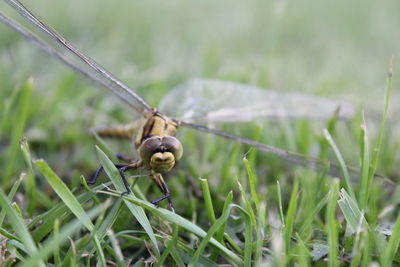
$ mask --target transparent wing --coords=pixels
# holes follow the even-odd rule
[[[351,118],[354,113],[353,106],[342,101],[337,101],[311,95],[300,93],[288,93],[268,90],[253,86],[244,84],[213,79],[192,79],[176,87],[169,92],[161,102],[159,108],[162,111],[172,117],[190,122],[206,123],[211,122],[245,122],[259,120],[304,119],[302,118],[326,120],[330,118],[336,109],[340,108],[339,114],[339,118],[346,119]]]
[[[0,20],[23,36],[29,41],[34,44],[47,53],[60,60],[71,68],[107,88],[137,111],[143,114],[152,110],[152,107],[130,88],[125,84],[119,80],[112,74],[97,63],[92,59],[80,52],[77,48],[67,41],[53,29],[20,2],[16,0],[3,0],[20,14],[26,20],[55,42],[56,47],[45,42],[25,28],[3,14],[0,12]]]

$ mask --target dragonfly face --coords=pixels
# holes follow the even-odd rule
[[[167,173],[173,168],[178,160],[182,158],[183,150],[181,143],[176,137],[177,123],[167,117],[156,111],[151,116],[143,120],[137,131],[135,141],[135,145],[142,162],[146,168],[155,172],[156,173]]]
[[[183,153],[183,149],[181,144],[179,140],[172,136],[154,136],[145,140],[139,148],[138,151],[141,158],[144,164],[147,168],[151,169],[157,173],[161,173],[161,174],[169,172],[175,165],[177,161],[181,159]]]

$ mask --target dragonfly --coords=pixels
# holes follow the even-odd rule
[[[0,21],[21,35],[31,43],[79,73],[111,91],[137,113],[141,115],[141,119],[133,123],[122,126],[96,129],[96,133],[101,136],[115,136],[133,138],[136,151],[139,159],[133,160],[121,157],[127,164],[114,164],[118,169],[127,191],[122,193],[128,195],[131,191],[125,175],[125,171],[141,168],[148,170],[149,174],[162,192],[162,196],[150,202],[156,205],[162,200],[167,199],[172,210],[171,194],[164,180],[163,175],[169,172],[183,156],[183,146],[176,136],[178,128],[184,127],[226,138],[278,156],[284,160],[310,168],[317,168],[328,169],[332,172],[336,172],[340,168],[331,162],[288,151],[277,147],[226,132],[207,126],[208,123],[232,122],[246,122],[261,119],[274,119],[307,117],[311,116],[317,119],[324,119],[329,118],[340,103],[340,117],[347,118],[352,116],[353,111],[350,105],[321,98],[298,94],[285,94],[252,86],[212,79],[193,79],[174,89],[165,97],[160,106],[160,110],[148,104],[141,96],[94,60],[81,52],[78,48],[65,39],[26,6],[17,0],[3,0],[9,5],[37,30],[46,36],[50,41],[45,41],[32,31],[13,20],[0,11]],[[87,183],[94,184],[102,169],[101,165]],[[176,108],[175,99],[184,99],[180,106]]]

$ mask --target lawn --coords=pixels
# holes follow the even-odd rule
[[[48,56],[4,25],[0,24],[0,217],[0,266],[12,266],[19,262],[23,266],[208,266],[225,265],[242,266],[400,266],[400,211],[398,99],[399,77],[399,1],[359,0],[326,2],[314,0],[294,1],[181,1],[134,1],[78,0],[60,1],[37,0],[34,5],[25,1],[42,18],[68,40],[127,84],[152,105],[157,106],[172,88],[192,78],[209,78],[248,84],[281,92],[311,94],[333,100],[345,101],[354,105],[355,115],[347,120],[338,120],[334,113],[324,119],[274,120],[207,125],[280,148],[331,162],[332,167],[313,169],[291,163],[270,154],[230,140],[182,127],[177,135],[184,147],[184,157],[166,178],[176,213],[171,212],[165,200],[157,208],[148,201],[160,197],[160,193],[144,170],[129,173],[133,194],[121,196],[124,188],[118,172],[111,162],[117,162],[115,153],[136,156],[131,142],[91,136],[92,127],[132,122],[141,117],[111,93]],[[95,186],[90,187],[85,182],[100,164],[106,169]],[[32,30],[6,3],[0,2],[0,10]],[[184,100],[176,99],[177,106]]]

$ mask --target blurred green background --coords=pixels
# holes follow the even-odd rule
[[[398,53],[400,37],[397,30],[400,26],[398,15],[399,1],[342,1],[328,2],[312,0],[296,1],[124,1],[113,2],[104,0],[72,1],[36,1],[31,8],[70,41],[140,93],[150,104],[156,105],[172,86],[192,77],[208,77],[242,82],[283,91],[307,92],[322,96],[349,101],[360,109],[366,109],[367,119],[376,120],[382,108],[384,84],[391,55]],[[93,154],[93,143],[86,133],[93,126],[133,120],[135,115],[125,110],[122,104],[106,91],[92,90],[96,85],[79,76],[46,55],[4,26],[0,24],[0,61],[1,97],[6,100],[29,76],[34,77],[35,84],[26,124],[21,134],[37,145],[37,155],[53,162],[53,166],[94,167]],[[2,151],[7,149],[11,126],[15,120],[12,113],[2,114],[7,117],[2,126]],[[8,6],[1,2],[2,11],[21,21]],[[396,108],[398,93],[394,89],[392,109]],[[271,143],[285,148],[300,150],[292,145]],[[89,149],[75,149],[78,138],[80,143]],[[121,145],[123,151],[129,151],[131,146]],[[374,135],[374,123],[370,123],[371,135]],[[395,138],[393,148],[397,147],[399,141]],[[350,147],[350,156],[357,150]],[[320,133],[321,126],[312,130]],[[69,168],[63,167],[66,176]],[[348,144],[354,141],[344,138]],[[399,84],[395,78],[395,88]],[[58,153],[64,149],[67,153]]]
[[[384,84],[391,55],[398,53],[400,37],[397,30],[400,26],[398,15],[399,1],[342,1],[328,2],[312,0],[295,1],[123,1],[89,0],[85,1],[36,1],[32,8],[40,16],[71,42],[140,93],[151,104],[155,106],[174,85],[193,77],[209,77],[241,82],[284,91],[306,92],[350,102],[360,109],[366,109],[367,120],[376,120],[382,109]],[[26,125],[21,133],[37,146],[36,153],[62,169],[66,176],[70,176],[69,166],[76,168],[90,169],[95,167],[93,142],[87,134],[89,127],[130,121],[136,117],[107,91],[92,90],[96,85],[79,76],[38,50],[6,27],[0,24],[0,58],[1,98],[6,99],[30,76],[34,77],[35,84]],[[7,148],[13,115],[8,113],[2,129],[3,151]],[[2,2],[0,8],[21,22],[20,18]],[[272,145],[294,150],[300,150],[292,145],[276,143]],[[348,137],[344,137],[344,143],[350,144],[350,155],[354,155],[355,151]],[[117,148],[129,153],[131,146],[121,145]],[[392,109],[396,107],[397,93],[394,89]],[[370,123],[371,135],[374,135],[374,123]],[[311,131],[320,134],[321,125]],[[399,141],[395,138],[393,148],[397,147]],[[86,149],[76,149],[81,143]]]
[[[306,91],[348,99],[358,104],[380,99],[382,85],[391,55],[398,53],[399,34],[398,1],[340,1],[329,2],[312,0],[300,1],[124,1],[113,2],[103,0],[73,1],[35,1],[33,8],[43,18],[69,40],[134,87],[147,85],[161,81],[173,83],[194,76],[201,76],[240,80],[265,87],[281,90]],[[5,71],[18,72],[27,62],[37,66],[37,55],[46,65],[39,70],[30,68],[29,71],[47,72],[46,66],[52,63],[18,37],[2,26],[1,30],[2,64]],[[7,52],[12,54],[11,62]],[[159,96],[158,91],[151,94]]]
[[[310,0],[296,1],[212,1],[208,0],[198,1],[73,0],[63,1],[36,0],[32,2],[25,1],[35,12],[72,43],[133,88],[151,104],[156,106],[165,94],[174,86],[193,77],[215,78],[246,83],[276,90],[292,92],[305,92],[334,99],[340,99],[354,104],[357,110],[356,118],[349,122],[339,122],[332,134],[347,162],[354,166],[359,167],[361,109],[366,111],[369,141],[374,144],[383,102],[385,85],[390,59],[394,54],[394,75],[390,119],[384,134],[379,172],[398,182],[398,156],[399,140],[397,131],[399,86],[398,71],[400,35],[400,1],[347,0],[327,1]],[[0,169],[2,173],[1,188],[9,188],[27,167],[18,143],[22,135],[27,137],[34,158],[44,158],[69,187],[79,190],[79,175],[89,176],[98,166],[94,141],[88,132],[91,127],[130,121],[138,117],[106,90],[97,90],[98,86],[83,78],[40,51],[4,25],[0,25]],[[210,136],[194,134],[190,131],[183,131],[182,140],[185,150],[184,158],[168,182],[179,214],[204,227],[208,227],[198,177],[209,178],[212,196],[218,215],[229,190],[235,190],[234,201],[240,202],[236,181],[237,177],[245,186],[247,177],[242,159],[248,148]],[[303,221],[330,189],[330,179],[318,180],[315,175],[303,171],[298,175],[276,158],[253,150],[248,156],[259,178],[258,195],[267,205],[269,216],[278,218],[277,206],[276,181],[280,179],[285,209],[296,176],[300,182],[302,192],[297,221]],[[234,127],[225,129],[285,149],[316,156],[321,148],[321,129],[327,127],[327,122],[305,122],[287,123],[247,124],[239,130]],[[370,212],[373,223],[383,209],[390,210],[382,216],[391,221],[396,214],[400,191],[397,186],[397,195],[384,193],[384,186],[374,186]],[[322,234],[324,214],[318,215],[317,224],[309,222],[309,231],[318,242],[326,233]],[[132,155],[132,145],[111,140],[109,144],[113,151],[128,155]],[[140,180],[140,187],[149,200],[160,194],[155,190],[147,190],[151,183]],[[37,179],[37,187],[52,199],[55,194],[43,179]],[[7,5],[1,2],[0,10],[26,25]],[[31,94],[24,84],[28,77],[33,77],[34,85]],[[41,201],[39,209],[46,207]],[[124,222],[123,227],[132,222]]]
[[[350,102],[360,109],[365,109],[374,135],[374,122],[382,109],[384,84],[390,58],[398,52],[399,36],[398,1],[337,1],[333,2],[309,1],[121,1],[117,3],[103,0],[89,1],[35,1],[32,9],[70,41],[136,90],[154,106],[176,84],[193,77],[207,77],[236,81],[284,91],[306,92]],[[26,125],[22,133],[37,147],[36,152],[57,166],[64,166],[66,161],[74,167],[93,166],[93,143],[86,133],[91,126],[131,121],[136,116],[125,110],[120,102],[107,91],[92,90],[96,85],[79,76],[38,50],[1,24],[0,57],[1,96],[4,100],[31,75],[35,82]],[[12,112],[3,123],[2,133],[3,149],[7,148],[9,132],[14,121]],[[21,21],[3,2],[2,10]],[[391,110],[396,109],[398,94],[395,89]],[[294,146],[278,143],[274,145],[297,150]],[[119,145],[122,150],[129,151],[131,145]],[[82,148],[82,143],[86,145],[87,150]],[[394,142],[398,145],[397,137]]]

